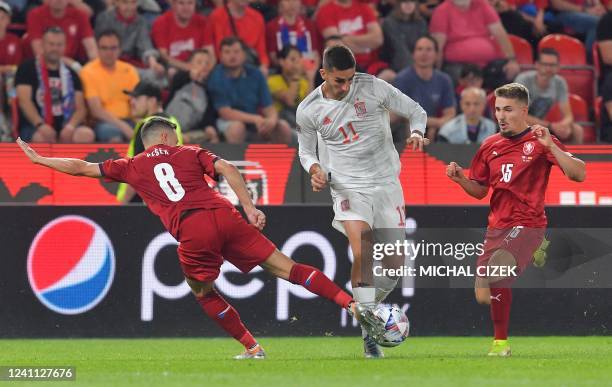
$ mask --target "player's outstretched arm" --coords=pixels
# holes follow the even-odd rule
[[[239,201],[245,212],[250,223],[254,225],[261,230],[265,227],[266,219],[262,211],[257,209],[252,201],[242,176],[236,167],[223,159],[216,161],[214,165],[216,173],[224,176],[230,186],[238,197]]]
[[[532,128],[536,137],[541,144],[548,148],[557,161],[564,174],[571,180],[581,182],[585,180],[586,176],[586,170],[585,163],[581,160],[574,157],[557,146],[550,135],[549,129],[540,125],[534,125]]]
[[[447,167],[446,172],[447,176],[453,181],[460,185],[466,193],[473,197],[477,199],[482,199],[487,196],[488,191],[488,187],[483,185],[474,180],[467,178],[463,172],[463,168],[455,162],[451,162]]]
[[[98,177],[102,177],[100,169],[97,163],[90,163],[83,160],[71,158],[67,158],[45,157],[40,155],[29,146],[29,145],[18,137],[17,143],[21,148],[29,159],[34,163],[48,167],[63,173],[77,176]]]

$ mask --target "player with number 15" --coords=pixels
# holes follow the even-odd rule
[[[478,257],[477,266],[484,267],[491,266],[493,271],[480,270],[481,273],[495,272],[497,268],[508,268],[519,274],[533,261],[534,253],[548,243],[544,237],[547,220],[544,210],[544,197],[552,165],[557,165],[570,180],[580,182],[585,179],[585,163],[572,155],[558,139],[550,134],[549,129],[538,125],[528,126],[526,120],[528,115],[529,95],[527,88],[519,83],[511,83],[496,89],[495,114],[501,131],[489,137],[482,143],[471,164],[469,178],[464,175],[463,170],[457,163],[451,162],[446,169],[447,176],[462,187],[467,194],[478,199],[486,197],[490,186],[492,194],[483,254]],[[512,298],[511,285],[516,277],[479,277],[475,281],[475,295],[478,303],[489,306],[494,327],[494,341],[488,356],[511,356],[508,338],[508,328]]]

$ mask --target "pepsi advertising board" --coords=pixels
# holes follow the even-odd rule
[[[0,336],[7,338],[40,337],[134,337],[225,336],[222,332],[201,310],[183,279],[176,255],[177,242],[164,230],[159,220],[143,206],[78,207],[0,206],[0,236],[2,263],[0,274]],[[335,305],[285,281],[272,278],[258,268],[246,276],[226,262],[216,283],[217,288],[239,311],[246,325],[258,336],[358,335],[357,324]],[[263,207],[268,217],[265,233],[283,252],[298,261],[316,266],[343,288],[348,288],[352,256],[346,238],[331,227],[332,211],[329,206]],[[607,326],[612,304],[612,288],[603,286],[598,288],[515,289],[514,298],[523,310],[538,314],[522,313],[513,315],[513,334],[568,334],[610,334]],[[411,335],[482,335],[490,333],[488,309],[479,307],[473,299],[473,289],[438,286],[422,286],[413,283],[394,290],[389,301],[399,304],[411,320]],[[487,207],[407,207],[406,223],[418,228],[483,227],[486,221]],[[556,207],[547,210],[551,227],[603,228],[612,216],[612,207]],[[595,269],[600,273],[609,271],[612,264],[602,260]]]

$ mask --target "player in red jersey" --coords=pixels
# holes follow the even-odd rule
[[[237,312],[214,288],[214,282],[218,275],[224,258],[245,273],[259,265],[272,274],[296,284],[345,308],[366,326],[365,320],[376,321],[369,310],[362,308],[346,293],[316,268],[295,262],[280,252],[260,231],[265,226],[266,216],[252,202],[240,173],[234,166],[204,149],[186,146],[177,146],[176,125],[169,120],[158,116],[152,116],[141,128],[141,137],[146,150],[135,157],[109,160],[99,164],[76,159],[47,157],[40,156],[20,138],[16,141],[33,163],[46,166],[63,173],[93,177],[104,177],[109,180],[127,183],[134,188],[154,214],[158,215],[168,232],[180,243],[177,251],[184,275],[202,309],[230,335],[243,344],[246,350],[235,359],[265,358],[264,351],[244,325]],[[214,178],[223,175],[238,197],[250,223],[248,224],[230,202],[208,186],[204,179],[204,175]]]
[[[544,240],[544,233],[547,221],[544,209],[544,197],[552,165],[557,165],[570,180],[580,182],[585,179],[585,163],[572,156],[558,139],[550,134],[549,129],[538,125],[528,127],[526,120],[528,115],[529,97],[528,91],[522,84],[512,83],[496,89],[495,113],[501,132],[487,138],[481,145],[471,164],[469,178],[464,175],[463,170],[457,163],[451,161],[446,170],[447,176],[462,187],[466,193],[478,199],[486,197],[490,186],[492,192],[484,252],[478,259],[475,286],[476,300],[481,304],[490,305],[495,337],[488,356],[510,356],[511,352],[507,337],[512,294],[509,286],[533,259],[533,255]]]

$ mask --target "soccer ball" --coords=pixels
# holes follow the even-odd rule
[[[409,330],[410,324],[406,315],[395,305],[383,305],[378,306],[372,313],[384,323],[384,333],[376,338],[376,342],[380,345],[386,347],[394,347],[400,345],[409,335]]]

